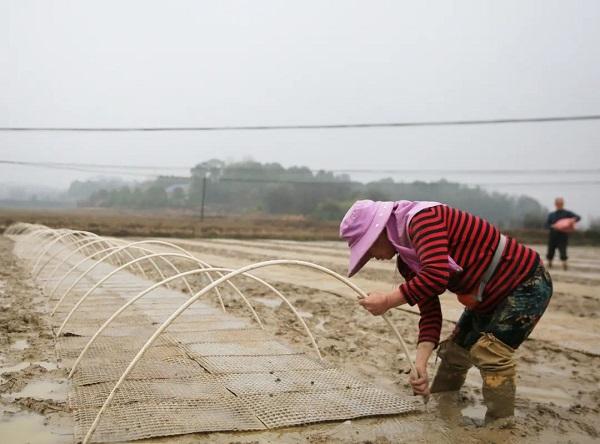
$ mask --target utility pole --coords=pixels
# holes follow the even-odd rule
[[[207,179],[206,175],[204,175],[203,180],[202,190],[201,209],[200,218],[201,222],[204,221],[204,212],[206,195],[207,183]]]

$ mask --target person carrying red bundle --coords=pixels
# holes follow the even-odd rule
[[[547,219],[545,226],[549,231],[547,254],[548,266],[552,269],[552,263],[555,253],[555,251],[558,247],[561,262],[564,270],[568,269],[567,261],[568,257],[567,252],[569,233],[575,230],[575,224],[581,220],[580,216],[568,210],[564,209],[564,199],[558,196],[555,200],[556,211],[549,213]]]

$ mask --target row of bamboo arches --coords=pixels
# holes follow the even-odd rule
[[[32,277],[38,278],[44,273],[48,299],[58,299],[50,314],[54,316],[65,300],[102,263],[110,264],[115,268],[97,281],[79,297],[56,332],[59,337],[75,313],[84,307],[83,302],[114,275],[125,270],[139,274],[153,283],[130,299],[115,311],[94,333],[80,353],[69,373],[71,378],[88,351],[104,330],[130,306],[157,288],[164,286],[168,287],[182,281],[190,297],[170,315],[154,332],[133,358],[107,397],[85,437],[83,443],[89,443],[102,415],[109,406],[116,393],[143,355],[169,326],[197,300],[210,293],[216,297],[223,311],[225,307],[220,289],[226,285],[242,300],[250,315],[260,328],[264,328],[261,320],[246,296],[231,280],[236,277],[242,276],[255,282],[281,299],[297,318],[306,333],[318,358],[322,356],[314,336],[294,306],[280,291],[264,280],[249,272],[266,267],[281,266],[304,267],[329,276],[343,283],[360,298],[366,297],[366,293],[345,277],[327,268],[310,262],[295,260],[272,260],[259,262],[236,269],[213,267],[178,245],[161,240],[143,240],[130,242],[120,239],[104,237],[87,231],[64,229],[53,229],[42,225],[22,223],[15,223],[7,228],[4,234],[17,242],[20,256],[32,263]],[[411,366],[412,371],[416,373],[406,344],[399,332],[387,316],[383,316],[399,343]],[[205,276],[209,283],[200,289],[193,290],[187,278],[198,275]],[[192,270],[180,271],[182,261],[192,264]]]

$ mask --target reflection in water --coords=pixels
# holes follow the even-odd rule
[[[29,347],[29,344],[27,340],[25,339],[21,339],[16,341],[15,341],[10,347],[11,350],[15,350],[20,351],[25,349]]]
[[[50,400],[62,402],[66,401],[70,385],[66,380],[58,380],[60,381],[52,380],[39,380],[37,381],[33,381],[26,385],[22,391],[10,394],[11,399],[24,398],[28,397],[40,400]]]
[[[44,416],[28,412],[20,412],[13,415],[4,414],[0,420],[0,435],[3,443],[53,444],[72,443],[72,434],[60,433],[45,424],[46,421]]]

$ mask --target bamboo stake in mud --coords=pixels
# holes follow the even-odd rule
[[[390,319],[390,313],[385,313],[381,316],[391,329],[399,341],[402,349],[406,357],[411,369],[411,373],[416,377],[420,376],[411,358],[409,350],[402,336]],[[429,400],[429,394],[423,397],[424,404],[427,404]],[[362,299],[366,296],[360,295],[357,299]]]

